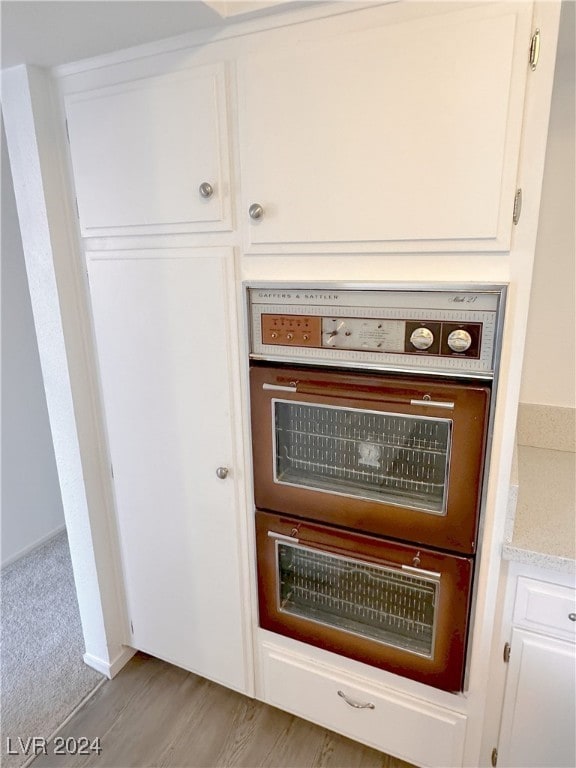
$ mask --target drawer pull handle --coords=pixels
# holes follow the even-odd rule
[[[357,709],[375,709],[375,706],[372,702],[362,703],[354,700],[350,698],[342,691],[338,689],[338,695],[350,706]]]
[[[576,622],[576,613],[572,612],[573,613],[569,613],[568,616],[569,620],[573,621],[571,622]]]

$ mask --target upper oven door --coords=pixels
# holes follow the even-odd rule
[[[255,366],[251,368],[252,434],[256,507],[459,552],[475,553],[489,398],[488,387],[352,373],[338,373],[322,370]]]

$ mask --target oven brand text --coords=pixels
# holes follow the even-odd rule
[[[271,293],[265,292],[258,292],[258,298],[271,299],[289,299],[310,300],[312,299],[317,300],[330,301],[337,300],[340,298],[338,294],[319,294],[297,293],[286,292],[286,293],[275,292]]]

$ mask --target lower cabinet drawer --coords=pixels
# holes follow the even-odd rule
[[[570,640],[576,638],[576,589],[520,576],[518,579],[513,620],[514,625],[520,627]]]
[[[464,715],[391,690],[373,687],[305,657],[287,653],[272,646],[264,645],[262,650],[264,698],[267,703],[302,717],[379,750],[420,766],[443,768],[462,765],[466,723]]]

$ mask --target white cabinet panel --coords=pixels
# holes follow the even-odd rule
[[[467,718],[461,714],[394,691],[380,688],[295,654],[288,654],[271,646],[263,645],[263,676],[265,701],[354,739],[418,765],[447,768],[461,765]]]
[[[84,236],[210,231],[230,228],[230,200],[224,67],[213,65],[162,76],[148,78],[67,96],[66,111],[72,163],[82,232]],[[202,197],[199,185],[208,182],[214,193],[209,197]]]
[[[512,635],[510,665],[506,689],[501,729],[498,765],[513,768],[572,768],[576,763],[576,742],[574,732],[576,717],[576,646],[572,643],[540,635],[515,628]]]
[[[239,61],[239,107],[243,218],[249,252],[327,249],[343,250],[355,243],[359,250],[505,250],[509,247],[520,137],[531,12],[525,3],[498,3],[478,8],[449,3],[439,15],[426,3],[421,6],[426,17],[416,18],[413,6],[399,9],[393,4],[380,12],[380,26],[317,40],[298,41],[283,49],[263,51]],[[261,203],[265,213],[258,220],[248,218],[250,204]]]
[[[576,639],[576,591],[572,588],[519,576],[518,581],[513,620],[515,625],[536,631],[552,634],[565,639]]]
[[[227,271],[232,254],[222,249],[187,250],[173,249],[159,253],[154,251],[90,254],[89,278],[107,430],[113,467],[119,532],[129,610],[135,647],[241,691],[247,686],[239,523],[234,459],[232,386],[238,375],[229,356],[231,319],[228,307]],[[224,481],[216,476],[218,466],[231,470]]]

